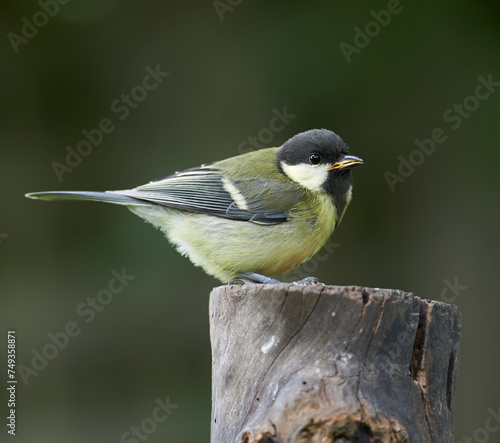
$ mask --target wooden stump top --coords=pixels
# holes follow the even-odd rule
[[[453,442],[453,403],[457,373],[460,329],[460,314],[455,306],[419,298],[410,293],[389,289],[331,286],[302,286],[290,284],[248,284],[216,287],[210,295],[210,329],[213,359],[212,390],[212,442],[405,442],[440,443]]]

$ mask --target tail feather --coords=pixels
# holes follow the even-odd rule
[[[124,195],[115,193],[112,191],[100,192],[78,191],[49,191],[45,192],[35,192],[26,194],[26,197],[33,199],[48,200],[76,200],[97,201],[130,206],[128,205],[139,206],[149,206],[148,202]]]

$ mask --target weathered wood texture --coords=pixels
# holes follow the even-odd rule
[[[460,323],[460,314],[455,306],[419,298],[401,291],[355,287],[246,284],[241,286],[221,286],[212,291],[210,299],[210,327],[213,361],[211,443],[246,442],[379,442],[444,443],[453,442],[453,405],[458,362]]]

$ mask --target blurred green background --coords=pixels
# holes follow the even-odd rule
[[[484,427],[490,409],[500,408],[498,292],[499,248],[499,84],[477,90],[480,76],[500,83],[500,5],[498,1],[401,2],[386,26],[374,25],[373,11],[387,10],[388,2],[255,2],[230,0],[194,2],[75,0],[48,9],[54,17],[43,16],[41,2],[9,0],[0,5],[2,82],[0,262],[0,320],[2,331],[17,330],[17,363],[30,368],[34,352],[39,352],[72,321],[81,331],[37,374],[18,382],[17,440],[24,442],[118,442],[131,427],[146,423],[148,442],[200,442],[209,440],[211,397],[211,362],[208,323],[208,294],[218,283],[170,247],[161,233],[118,206],[73,202],[44,203],[23,198],[26,192],[48,190],[100,190],[130,188],[176,170],[239,154],[251,135],[267,146],[279,145],[294,134],[312,128],[329,128],[338,133],[366,165],[355,170],[355,196],[340,228],[334,233],[328,259],[314,260],[308,270],[327,283],[404,289],[421,297],[457,303],[463,316],[460,369],[455,420],[457,442]],[[53,162],[64,164],[68,145],[74,148],[105,117],[115,126],[72,171],[56,177]],[[113,270],[123,271],[135,278],[91,319],[76,312],[110,282]],[[170,75],[153,90],[132,104],[125,119],[111,105],[143,82],[147,66],[158,66]],[[429,138],[440,127],[447,138],[428,157],[417,153],[415,141]],[[143,422],[166,397],[178,407],[164,423]],[[386,172],[398,174],[401,158],[422,163],[391,187]],[[280,132],[267,130],[274,113],[285,109],[291,116]],[[340,43],[356,48],[347,58]],[[372,35],[363,39],[355,27]],[[24,19],[42,25],[31,29]],[[0,357],[5,378],[5,351]],[[500,431],[490,441],[500,439]]]

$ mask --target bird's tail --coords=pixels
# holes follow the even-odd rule
[[[48,191],[46,192],[35,192],[26,194],[26,197],[34,199],[47,200],[75,200],[98,201],[129,206],[147,206],[151,204],[148,202],[111,191],[101,192],[77,191]]]

